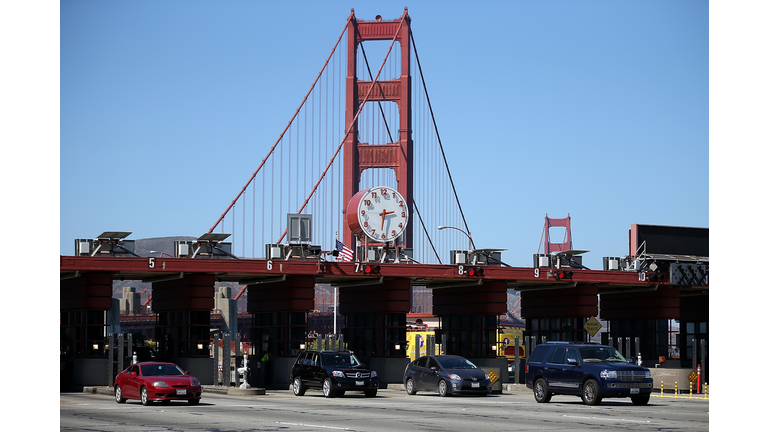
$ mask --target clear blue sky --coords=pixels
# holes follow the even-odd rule
[[[540,242],[545,214],[557,218],[571,215],[574,247],[592,251],[583,258],[590,268],[600,268],[602,257],[628,254],[627,233],[632,223],[701,227],[709,227],[709,14],[707,1],[643,1],[453,2],[407,1],[414,36],[443,144],[476,246],[508,249],[502,259],[513,266],[529,266]],[[198,236],[208,230],[252,173],[299,104],[340,33],[353,5],[358,19],[396,19],[403,14],[403,5],[390,2],[354,4],[342,2],[67,1],[61,3],[60,254],[72,255],[74,238],[91,238],[106,230],[132,231],[132,239],[167,236]],[[478,179],[490,180],[495,187],[478,188]],[[192,175],[196,167],[208,170],[205,176]]]

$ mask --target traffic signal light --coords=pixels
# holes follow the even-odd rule
[[[379,274],[380,270],[380,266],[378,265],[374,265],[368,264],[363,267],[363,273],[366,275],[370,275]]]
[[[470,267],[466,272],[468,276],[473,277],[478,277],[483,276],[484,271],[482,267]]]
[[[572,278],[573,272],[569,270],[558,270],[554,273],[556,280],[570,279]]]

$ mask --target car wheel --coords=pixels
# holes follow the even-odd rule
[[[146,387],[142,387],[140,392],[141,396],[141,401],[142,405],[146,406],[151,404],[152,403],[149,399],[148,394]]]
[[[295,396],[302,396],[304,395],[306,390],[303,386],[301,380],[302,379],[298,376],[294,378],[293,385],[293,392]]]
[[[549,392],[548,385],[543,378],[540,378],[535,381],[533,388],[535,401],[541,403],[548,403],[553,395]]]
[[[192,406],[198,405],[200,401],[200,399],[189,399],[188,402],[189,405]]]
[[[126,401],[126,399],[122,397],[122,391],[119,385],[115,386],[115,399],[117,403],[125,403]]]
[[[369,398],[371,398],[376,397],[377,393],[377,389],[372,389],[374,390],[370,390],[364,391],[365,396]]]
[[[323,394],[326,398],[330,398],[334,396],[334,392],[332,388],[332,383],[330,379],[331,378],[327,378],[323,381],[323,385],[322,388]]]
[[[414,395],[417,393],[413,380],[409,378],[406,382],[405,387],[406,387],[406,391],[408,395]]]
[[[438,384],[438,392],[441,397],[445,397],[449,395],[447,383],[443,380],[441,380]]]
[[[634,405],[642,406],[647,405],[650,399],[650,394],[643,394],[645,395],[640,395],[630,396],[631,400]]]
[[[589,379],[584,385],[582,393],[582,399],[585,404],[590,405],[599,405],[602,399],[598,383],[593,379]]]

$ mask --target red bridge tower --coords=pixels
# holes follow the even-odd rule
[[[346,87],[346,97],[345,130],[350,130],[344,142],[343,202],[345,206],[359,190],[362,171],[368,168],[390,168],[395,171],[398,191],[405,199],[409,212],[413,215],[413,160],[411,82],[410,69],[410,19],[406,8],[400,20],[384,21],[378,15],[375,21],[358,21],[354,16],[354,9],[347,29],[348,51],[348,69]],[[384,81],[371,81],[361,80],[356,76],[357,66],[357,51],[359,43],[369,40],[394,40],[399,43],[401,59],[401,75],[399,79]],[[398,108],[399,120],[398,142],[382,144],[360,143],[356,116],[363,102],[376,102],[378,101],[396,102]],[[401,240],[402,244],[409,246],[412,242],[413,231],[412,224],[408,224]],[[352,247],[356,244],[349,227],[344,227],[343,242]]]

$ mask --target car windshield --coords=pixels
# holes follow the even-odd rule
[[[464,358],[458,357],[447,357],[443,358],[440,358],[439,361],[443,368],[448,369],[477,369],[477,366],[468,360]]]
[[[582,358],[583,362],[587,363],[610,362],[622,362],[626,363],[627,361],[614,347],[585,347],[579,348],[579,352]]]
[[[151,365],[141,365],[141,370],[142,376],[165,376],[169,375],[178,376],[182,376],[186,374],[179,367],[175,365],[163,364],[153,364]]]
[[[361,364],[354,354],[348,353],[321,353],[323,366],[340,367],[357,367],[361,366]]]

